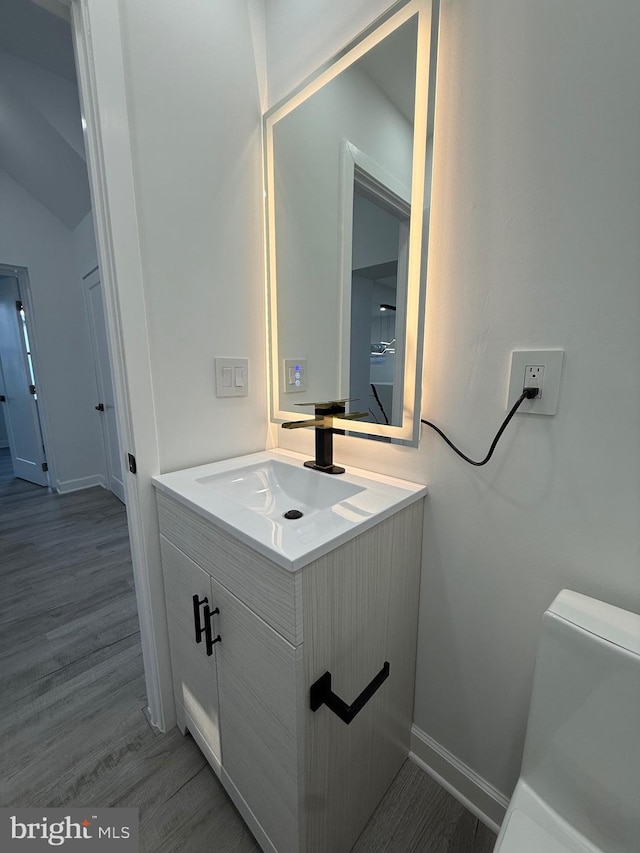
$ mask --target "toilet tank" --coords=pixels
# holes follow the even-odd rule
[[[640,850],[640,616],[568,590],[562,590],[544,616],[536,663],[521,779],[562,818],[597,847],[612,853],[626,853]]]

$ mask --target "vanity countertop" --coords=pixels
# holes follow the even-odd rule
[[[279,449],[260,452],[153,477],[154,487],[211,521],[285,569],[296,571],[423,497],[427,491],[426,486],[380,474],[349,467],[340,475],[331,475],[305,468],[303,463],[307,457],[295,452]],[[302,515],[292,518],[283,517],[291,510]]]

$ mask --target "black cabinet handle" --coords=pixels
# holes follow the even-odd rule
[[[6,402],[6,396],[4,395],[0,395],[0,402]]]
[[[213,616],[220,613],[218,606],[212,611],[206,603],[203,609],[205,623],[206,645],[206,650],[207,656],[211,656],[213,652],[213,645],[216,643],[221,642],[221,637],[219,634],[213,639]]]
[[[202,640],[202,636],[206,629],[206,625],[203,627],[200,620],[200,606],[204,604],[207,605],[209,599],[205,596],[200,600],[197,594],[193,594],[193,600],[194,623],[195,631],[195,642],[199,644]]]
[[[351,705],[347,704],[331,690],[332,678],[330,671],[325,672],[310,688],[310,709],[315,712],[324,704],[340,718],[344,723],[348,725],[372,697],[389,675],[390,666],[389,662],[385,662],[381,670],[354,701]]]

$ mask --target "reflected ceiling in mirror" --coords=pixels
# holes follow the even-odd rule
[[[427,162],[427,115],[431,22],[430,0],[412,0],[398,5],[289,97],[268,112],[264,120],[271,378],[271,416],[274,421],[301,419],[314,402],[352,398],[351,411],[363,412],[364,418],[347,423],[349,432],[418,444],[421,362],[426,260],[426,242],[431,164]]]

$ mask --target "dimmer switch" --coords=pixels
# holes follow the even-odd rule
[[[306,359],[283,359],[283,390],[287,393],[301,392],[307,390],[307,364]]]

